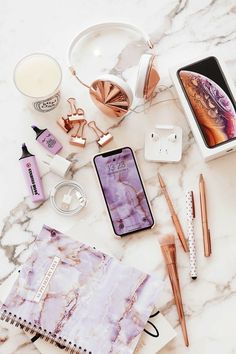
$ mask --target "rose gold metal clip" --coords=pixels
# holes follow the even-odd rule
[[[88,122],[84,119],[80,119],[79,123],[79,126],[77,130],[75,135],[72,135],[70,140],[70,144],[84,148],[86,144],[86,138],[83,137],[84,128],[87,123]]]
[[[102,130],[98,128],[95,122],[96,121],[90,121],[88,124],[88,125],[95,133],[98,139],[96,140],[98,145],[101,147],[102,147],[109,143],[113,138],[112,134],[110,132],[106,132],[106,133],[102,131]]]
[[[71,132],[70,131],[73,127],[73,125],[69,119],[69,118],[60,117],[57,121],[57,124],[67,133]]]
[[[67,118],[69,119],[72,124],[76,124],[80,122],[81,120],[81,116],[85,115],[84,114],[84,110],[81,108],[77,108],[76,105],[76,99],[71,97],[66,101],[69,103],[70,107],[70,112],[71,113],[67,114]]]

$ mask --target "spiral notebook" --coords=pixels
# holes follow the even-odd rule
[[[32,254],[22,267],[18,277],[1,307],[1,319],[22,327],[31,332],[43,337],[47,341],[58,345],[71,353],[108,354],[129,354],[133,353],[142,332],[156,303],[159,289],[159,282],[154,276],[146,274],[134,268],[125,265],[113,258],[89,246],[74,240],[45,225],[36,239]]]

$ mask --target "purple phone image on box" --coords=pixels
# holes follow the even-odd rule
[[[134,157],[132,150],[127,147],[95,156],[94,161],[97,172],[113,227],[115,233],[119,236],[123,236],[133,232],[151,228],[154,223],[153,217],[151,211],[140,176]]]

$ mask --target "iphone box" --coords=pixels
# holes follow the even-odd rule
[[[182,105],[191,129],[205,161],[211,160],[231,152],[236,151],[236,105],[235,103],[236,91],[234,84],[227,70],[225,63],[219,56],[214,53],[209,54],[181,64],[170,69],[170,75]]]

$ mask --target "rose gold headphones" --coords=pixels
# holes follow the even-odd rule
[[[127,30],[132,30],[141,34],[148,47],[152,49],[153,45],[148,36],[137,27],[126,23],[104,23],[92,26],[79,33],[73,40],[69,48],[68,55],[71,73],[75,76],[80,83],[89,89],[90,95],[95,105],[105,114],[112,117],[122,117],[128,112],[132,104],[133,98],[133,94],[129,85],[121,78],[111,74],[100,75],[98,78],[89,85],[84,82],[79,78],[75,64],[73,61],[72,55],[74,48],[78,43],[80,41],[91,32],[106,30],[110,29],[111,27],[115,27]],[[160,78],[158,73],[154,65],[154,61],[155,55],[151,54],[143,54],[140,59],[135,91],[135,96],[139,98],[149,99],[153,94],[155,88]]]

